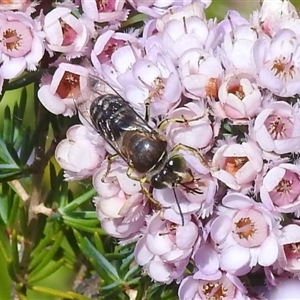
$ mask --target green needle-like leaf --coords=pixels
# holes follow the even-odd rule
[[[33,276],[37,274],[42,270],[43,270],[48,263],[52,260],[57,251],[60,247],[64,236],[62,231],[55,236],[54,241],[54,242],[51,247],[44,256],[39,265],[34,268],[30,273],[31,276]]]
[[[63,258],[53,263],[50,263],[40,272],[34,276],[32,274],[29,274],[28,281],[31,285],[32,284],[50,276],[58,270],[64,265],[64,260]]]
[[[97,232],[95,232],[94,235],[94,242],[97,250],[102,254],[106,253],[105,252],[105,250],[103,244],[102,239],[99,233]]]
[[[7,223],[8,228],[12,228],[15,222],[18,215],[20,202],[20,196],[19,198],[16,194],[12,199],[11,203],[11,207],[9,213],[9,215]]]
[[[83,231],[92,233],[97,232],[101,235],[106,235],[106,233],[102,228],[98,228],[94,226],[92,227],[87,226],[80,221],[68,220],[64,220],[64,223],[68,226],[74,229],[82,230]]]
[[[129,270],[124,277],[124,280],[127,281],[132,280],[133,277],[140,272],[140,268],[141,269],[139,265],[135,264],[137,265],[132,266]],[[139,279],[140,281],[140,276]]]
[[[14,265],[14,269],[18,275],[20,267],[19,260],[18,242],[17,234],[16,230],[13,230],[11,236],[11,251],[13,260],[12,261]]]
[[[85,297],[74,292],[61,292],[54,289],[49,288],[35,285],[36,286],[29,286],[30,289],[47,295],[51,295],[60,299],[64,299],[79,300],[90,300],[89,298]]]
[[[120,278],[116,269],[101,253],[97,251],[97,250],[91,243],[88,239],[84,238],[76,231],[74,231],[75,237],[77,238],[79,246],[81,250],[86,257],[91,263],[94,267],[100,277],[107,283],[117,282],[121,282]]]
[[[2,253],[6,261],[9,262],[11,259],[11,250],[7,235],[3,228],[0,228],[0,250]]]
[[[66,214],[76,210],[78,207],[84,203],[92,198],[95,194],[95,190],[93,189],[92,189],[87,192],[83,194],[79,197],[75,199],[70,203],[63,208],[59,210],[62,214]]]
[[[89,219],[78,218],[78,217],[75,218],[71,216],[67,215],[63,215],[63,219],[66,221],[73,222],[75,224],[76,224],[88,227],[98,227],[99,225],[99,220],[97,218]],[[84,217],[84,214],[82,214],[82,217]],[[80,214],[76,215],[79,216],[80,216]]]

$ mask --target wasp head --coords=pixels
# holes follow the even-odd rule
[[[161,170],[156,174],[152,176],[150,182],[153,187],[157,189],[161,189],[169,187],[172,188],[178,184],[186,182],[190,182],[193,181],[193,177],[187,170],[186,162],[184,158],[179,154],[175,154],[168,159]]]

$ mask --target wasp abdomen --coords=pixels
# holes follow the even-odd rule
[[[141,173],[145,173],[149,171],[154,167],[160,163],[164,162],[164,157],[168,154],[166,153],[167,143],[165,140],[159,139],[154,135],[146,134],[142,132],[136,131],[131,132],[125,132],[123,139],[123,147],[121,151],[128,159],[132,165],[137,171]]]

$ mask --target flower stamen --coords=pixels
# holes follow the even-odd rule
[[[202,293],[206,296],[206,299],[216,300],[220,300],[224,299],[227,295],[228,289],[223,286],[225,285],[218,283],[208,282],[207,284],[203,285],[202,289]]]
[[[240,239],[242,239],[244,238],[248,240],[249,237],[253,237],[256,231],[255,226],[255,225],[251,220],[250,218],[242,218],[237,222],[235,223],[236,227],[235,233],[238,235]]]
[[[72,73],[68,71],[66,71],[63,76],[57,89],[57,94],[62,98],[71,97],[75,97],[75,96],[78,92],[80,87],[79,86],[79,81],[80,75]]]

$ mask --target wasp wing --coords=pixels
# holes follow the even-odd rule
[[[148,123],[131,107],[129,103],[122,98],[109,84],[94,76],[90,76],[88,87],[81,94],[77,106],[81,117],[81,121],[86,124],[86,123],[99,133],[112,148],[130,165],[132,160],[125,152],[124,142],[124,137],[127,133],[140,134],[150,136],[155,140],[159,141],[160,137],[157,131],[150,127]]]

